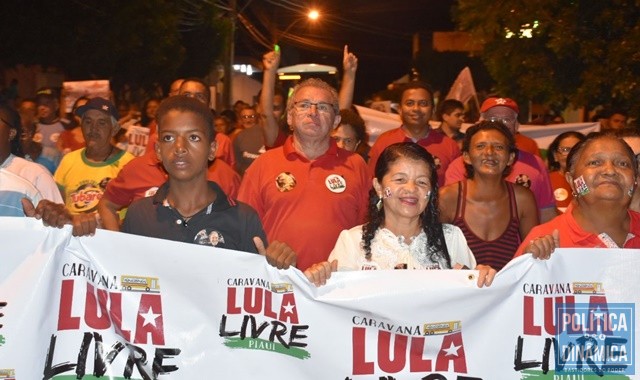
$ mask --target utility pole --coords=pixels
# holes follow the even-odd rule
[[[224,67],[224,80],[222,105],[221,109],[231,109],[231,102],[232,80],[235,49],[235,33],[237,18],[237,0],[229,0],[230,14],[230,20],[231,28],[228,39],[226,57]]]

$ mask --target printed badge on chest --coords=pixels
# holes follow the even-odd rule
[[[297,183],[295,178],[292,173],[288,172],[281,172],[276,178],[275,182],[277,189],[281,192],[288,192],[294,189]]]
[[[337,174],[330,174],[325,180],[325,184],[326,186],[331,192],[336,193],[341,193],[345,191],[346,189],[346,180],[341,176]]]

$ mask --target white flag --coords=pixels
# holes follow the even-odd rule
[[[454,82],[446,98],[447,99],[455,99],[460,101],[464,103],[468,102],[476,93],[475,87],[473,81],[469,67],[465,67],[460,73]]]

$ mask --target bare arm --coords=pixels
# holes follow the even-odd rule
[[[339,93],[339,109],[347,109],[351,107],[353,99],[355,84],[355,80],[358,62],[357,58],[354,54],[349,52],[347,44],[344,46],[343,65],[343,77]]]
[[[95,213],[72,215],[63,204],[59,204],[46,200],[41,200],[35,207],[28,198],[22,198],[22,204],[25,216],[42,220],[44,225],[58,228],[62,228],[66,224],[73,225],[72,232],[74,236],[80,236],[93,235],[98,227],[98,221]]]
[[[445,223],[452,223],[454,219],[457,206],[458,190],[458,182],[442,187],[439,191],[439,201],[438,203],[440,215],[440,222]]]
[[[540,223],[544,223],[552,219],[558,215],[556,207],[547,207],[549,208],[540,209]]]
[[[113,231],[120,231],[120,220],[118,212],[124,206],[122,206],[110,201],[104,197],[102,197],[99,202],[98,207],[98,213],[101,219],[102,228]]]
[[[531,240],[527,243],[523,241],[523,245],[527,244],[520,254],[527,253],[531,253],[534,258],[541,259],[549,259],[552,254],[556,248],[560,247],[559,238],[559,232],[556,228],[551,235],[545,235],[537,237]]]
[[[295,267],[297,259],[296,253],[285,243],[277,241],[273,241],[269,246],[265,248],[264,243],[260,237],[256,236],[252,238],[259,254],[265,257],[267,261],[270,265],[279,269],[287,269],[290,267]]]
[[[540,223],[538,216],[538,211],[534,195],[530,190],[521,186],[514,186],[514,188],[519,217],[519,228],[520,238],[523,239],[527,236],[532,228]]]
[[[277,51],[270,51],[263,56],[263,64],[264,68],[263,75],[263,81],[260,100],[261,110],[259,110],[263,117],[262,122],[263,134],[265,142],[265,146],[273,146],[278,135],[279,127],[278,122],[273,113],[273,102],[275,87],[276,76],[280,61],[280,53]]]

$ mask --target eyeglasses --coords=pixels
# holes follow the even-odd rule
[[[486,119],[492,122],[499,122],[507,126],[515,123],[516,121],[516,119],[509,118],[493,117],[489,117],[491,118]]]
[[[556,150],[556,152],[562,155],[568,155],[572,148],[573,147],[568,147],[564,146],[566,147],[558,147]]]
[[[308,112],[312,106],[316,107],[317,112],[327,114],[331,112],[335,111],[333,105],[329,103],[325,102],[321,102],[315,103],[307,101],[298,101],[294,103],[294,108],[299,112]]]
[[[253,115],[242,115],[241,118],[244,119],[254,119],[258,116],[255,114],[251,114]]]

